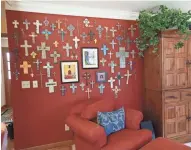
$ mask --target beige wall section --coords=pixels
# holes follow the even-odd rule
[[[5,5],[5,1],[4,1],[2,2],[1,3],[1,33],[6,34],[7,33],[7,29],[6,18]]]

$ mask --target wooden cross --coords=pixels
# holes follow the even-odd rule
[[[42,34],[46,35],[45,36],[45,39],[48,40],[49,39],[49,35],[53,33],[52,32],[47,30],[46,28],[43,32],[42,30]]]
[[[134,26],[132,25],[131,24],[130,28],[127,29],[131,31],[131,35],[133,38],[134,34],[134,31],[137,29],[132,27]]]
[[[25,25],[26,30],[30,29],[29,28],[30,22],[29,23],[27,19],[24,19],[26,20],[22,23]]]
[[[118,40],[118,44],[121,45],[121,40],[122,42],[123,38],[122,36],[117,36],[116,39]]]
[[[33,59],[35,59],[37,54],[36,52],[35,54],[34,50],[30,55],[31,55]]]
[[[75,36],[75,38],[73,40],[75,44],[75,47],[77,50],[78,46],[78,42],[81,40],[76,37],[78,36]]]
[[[118,84],[120,87],[120,83],[122,82],[120,82],[123,77],[121,75],[119,71],[117,75],[115,78],[118,79]]]
[[[110,80],[107,81],[110,82],[110,87],[113,88],[113,84],[115,81],[116,80],[112,78],[114,77],[110,77]]]
[[[26,56],[30,55],[28,53],[28,48],[31,48],[33,46],[29,45],[28,46],[28,41],[26,40],[24,40],[24,45],[22,45],[19,47],[25,48],[25,56]]]
[[[105,63],[106,61],[103,57],[100,61],[102,64],[102,66],[105,66]]]
[[[104,29],[101,25],[97,25],[99,26],[95,29],[98,31],[99,38],[103,37],[102,36],[102,32]]]
[[[91,87],[93,89],[95,83],[92,79],[92,81],[90,81]]]
[[[90,93],[93,91],[88,88],[87,89],[85,92],[87,93],[88,97],[89,100],[90,98]]]
[[[118,31],[114,29],[114,28],[113,26],[110,30],[112,33],[112,37],[115,37],[115,32],[116,32]]]
[[[116,57],[120,59],[120,68],[125,68],[126,66],[126,58],[129,57],[129,52],[125,52],[125,48],[124,47],[120,47],[119,50],[119,52],[116,52]]]
[[[63,23],[59,20],[56,21],[58,28],[59,30],[61,27],[61,23]]]
[[[79,36],[82,37],[83,43],[85,43],[85,39],[87,36],[88,35],[84,32]]]
[[[47,17],[45,17],[45,20],[43,22],[45,26],[48,26],[49,24],[49,20],[48,22]]]
[[[69,87],[72,89],[72,93],[76,93],[75,92],[77,88],[78,87],[74,85],[76,84],[72,83],[73,84]]]
[[[49,61],[48,63],[47,61],[46,66],[43,66],[44,69],[47,69],[47,77],[51,77],[51,72],[50,72],[53,67],[54,69],[54,66],[51,66]]]
[[[50,26],[52,30],[53,32],[54,30],[56,27],[56,26],[53,22]]]
[[[36,62],[32,62],[35,63],[36,63],[37,67],[37,71],[38,70],[40,69],[40,65],[42,62],[38,59],[37,58]]]
[[[60,90],[61,92],[61,96],[65,96],[66,88],[66,87],[62,85]]]
[[[21,74],[19,72],[16,68],[15,72],[12,73],[16,75],[15,76],[16,80],[18,80],[18,76]]]
[[[135,52],[136,54],[135,50],[133,50],[129,53],[131,53],[133,60],[135,57]]]
[[[61,35],[62,42],[64,42],[64,39],[65,35],[67,32],[62,29],[57,32]]]
[[[129,37],[128,36],[126,41],[127,45],[127,49],[129,50],[130,48],[130,44],[132,43],[132,39],[131,41]]]
[[[135,62],[130,61],[127,63],[130,67],[130,71],[134,70],[133,69],[133,64],[135,64]]]
[[[115,44],[118,44],[116,43],[115,43],[114,38],[110,44],[112,45],[112,49],[114,50],[115,48]]]
[[[103,47],[100,49],[102,50],[104,55],[106,55],[108,50],[109,50],[106,45],[107,44],[103,44]]]
[[[114,54],[110,52],[112,51],[109,52],[111,53],[107,53],[110,55],[110,60],[111,58],[111,56]]]
[[[48,79],[48,82],[45,83],[45,86],[49,88],[49,93],[53,93],[54,91],[54,87],[57,86],[57,82],[53,82],[55,81],[52,79]]]
[[[13,38],[15,41],[16,45],[18,45],[18,40],[19,36],[18,38],[18,32],[14,32],[13,34]]]
[[[126,84],[130,83],[129,82],[129,77],[133,75],[129,73],[129,71],[128,69],[126,74],[123,75],[126,76]]]
[[[88,19],[86,18],[83,22],[85,25],[85,27],[89,27],[89,23],[90,23]]]
[[[120,29],[121,25],[120,26],[119,21],[116,26],[118,27],[118,31]]]
[[[90,32],[88,34],[90,37],[90,41],[93,41],[93,39],[95,35],[90,29]]]
[[[55,47],[58,47],[58,43],[59,45],[58,41],[56,41],[53,43]]]
[[[114,91],[115,97],[116,99],[118,96],[118,92],[122,90],[120,89],[119,89],[116,85],[114,89],[111,90]]]
[[[61,56],[58,52],[57,54],[57,51],[54,51],[51,55],[50,53],[50,57],[54,58],[54,63],[58,63],[58,59],[57,58]]]
[[[15,19],[12,23],[14,26],[14,28],[18,28],[19,22],[16,20]]]
[[[43,74],[40,70],[40,74],[37,74],[35,75],[40,76],[41,88],[43,88],[43,84],[42,81],[43,75],[47,75],[45,74]]]
[[[32,39],[32,43],[35,44],[35,38],[38,36],[34,33],[36,32],[31,32],[31,35],[29,35]]]
[[[106,39],[107,41],[110,36],[108,36],[108,27],[104,27],[106,31],[106,37],[105,35]]]
[[[86,80],[86,85],[88,85],[88,81],[91,77],[91,75],[89,73],[85,72],[82,77]]]
[[[29,65],[27,61],[23,61],[23,64],[19,66],[21,67],[19,68],[23,68],[24,74],[28,74],[28,69],[32,67],[31,66],[30,63]]]
[[[82,82],[80,85],[80,86],[82,90],[83,92],[84,90],[84,86],[86,85]]]
[[[43,58],[41,59],[46,59],[46,52],[49,51],[50,51],[50,47],[47,47],[45,42],[41,42],[41,46],[37,46],[37,51],[42,51],[41,57]]]
[[[66,28],[69,30],[70,34],[70,36],[73,36],[73,32],[75,29],[75,27],[71,24]]]
[[[98,87],[100,91],[100,94],[103,94],[105,86],[102,84],[101,83]]]
[[[35,20],[37,21],[32,23],[36,26],[36,32],[38,35],[40,31],[39,30],[40,26],[42,26],[42,23],[39,22],[39,20]]]
[[[72,46],[69,46],[69,43],[66,43],[65,47],[64,45],[63,48],[64,49],[66,50],[67,57],[69,57],[70,53],[69,52],[72,48]]]
[[[114,73],[114,68],[118,65],[113,62],[115,61],[110,61],[112,62],[107,65],[111,67],[111,73]]]

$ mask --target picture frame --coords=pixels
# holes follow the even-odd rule
[[[97,71],[96,74],[96,82],[101,83],[107,82],[108,80],[108,73],[104,71]]]
[[[98,48],[94,47],[83,47],[82,50],[82,68],[85,69],[95,69],[99,68],[99,59]]]
[[[79,65],[78,61],[60,61],[60,65],[61,79],[61,83],[74,83],[79,82]]]

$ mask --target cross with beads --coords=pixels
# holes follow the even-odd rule
[[[101,83],[98,87],[100,90],[100,94],[103,94],[105,86],[102,84]]]
[[[70,36],[73,36],[73,32],[75,29],[75,27],[71,24],[66,28],[69,30],[70,34]]]
[[[120,83],[122,82],[120,82],[123,77],[123,75],[122,77],[119,71],[117,75],[115,78],[118,79],[118,84],[120,87]]]
[[[133,50],[129,53],[131,53],[133,60],[135,57],[135,52],[136,54],[135,50]]]
[[[129,52],[125,52],[125,48],[124,47],[120,47],[119,50],[119,52],[116,52],[116,57],[120,59],[120,68],[125,68],[126,66],[126,58],[129,57]]]
[[[114,77],[109,77],[111,78],[107,81],[110,82],[110,87],[113,88],[113,84],[115,81],[116,80],[112,78]]]
[[[82,77],[86,80],[86,85],[88,85],[88,81],[91,77],[91,75],[89,73],[85,72]]]
[[[52,30],[53,32],[54,30],[56,27],[56,26],[53,22],[50,26]]]
[[[92,79],[92,81],[90,81],[91,87],[93,89],[95,83]]]
[[[48,40],[50,34],[51,36],[52,32],[47,30],[46,28],[43,32],[42,30],[42,34],[46,35],[45,36],[45,39]]]
[[[53,93],[54,91],[54,87],[57,86],[57,82],[54,82],[53,79],[48,79],[48,82],[45,83],[45,86],[49,88],[49,93]]]
[[[86,85],[82,82],[80,85],[80,86],[82,90],[83,92],[84,90],[84,86]]]
[[[39,22],[39,20],[35,20],[37,21],[32,23],[36,26],[36,33],[39,34],[39,29],[41,25],[42,27],[42,23]]]

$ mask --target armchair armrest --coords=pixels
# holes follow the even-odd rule
[[[106,144],[107,140],[106,134],[104,128],[99,125],[89,121],[89,120],[81,118],[80,116],[74,115],[70,115],[66,120],[66,124],[71,128],[74,133],[88,141],[88,142],[93,143],[99,146],[100,147],[104,146]]]

